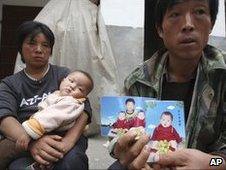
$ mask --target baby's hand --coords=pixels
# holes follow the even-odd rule
[[[23,134],[18,140],[17,138],[16,145],[16,149],[21,150],[23,150],[27,151],[29,142],[30,142],[31,138],[29,135],[25,134]]]
[[[86,99],[87,98],[80,98],[76,100],[80,101],[79,102],[79,103],[83,103]]]

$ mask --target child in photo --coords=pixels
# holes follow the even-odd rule
[[[118,128],[116,129],[122,128],[123,129],[127,129],[125,121],[126,121],[126,117],[125,112],[120,112],[118,116],[117,121],[112,125],[114,129]]]
[[[112,126],[113,128],[111,132],[111,133],[115,133],[116,135],[120,136],[127,132],[128,130],[133,129],[137,129],[138,133],[144,133],[145,129],[145,114],[143,110],[138,111],[136,110],[135,101],[133,98],[127,98],[125,102],[125,111],[121,111],[116,121]]]
[[[151,137],[150,146],[151,144],[151,151],[153,152],[162,153],[166,153],[169,151],[174,151],[178,149],[178,145],[181,141],[182,143],[182,139],[176,130],[172,125],[173,117],[172,113],[168,111],[161,113],[160,122],[160,124],[155,128],[152,136]]]

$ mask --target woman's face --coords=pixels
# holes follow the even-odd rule
[[[30,36],[26,37],[22,45],[22,52],[26,67],[37,68],[44,67],[48,64],[49,60],[49,58],[51,55],[51,48],[49,42],[43,33],[38,33],[32,40]]]

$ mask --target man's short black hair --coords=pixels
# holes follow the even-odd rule
[[[178,3],[185,1],[186,0],[157,0],[156,6],[155,9],[155,25],[161,28],[164,16],[165,16],[167,9],[177,4]],[[218,11],[219,1],[217,0],[207,0],[209,3],[210,14],[212,26],[214,26],[216,19]]]
[[[128,102],[132,102],[135,106],[135,100],[132,98],[128,98],[127,100],[126,98],[125,104],[127,104]]]
[[[49,43],[51,50],[51,54],[54,43],[55,40],[54,35],[50,28],[46,25],[42,23],[35,21],[27,21],[23,23],[18,27],[16,34],[17,38],[17,48],[20,54],[21,54],[21,58],[23,62],[25,62],[23,58],[22,50],[22,46],[25,39],[30,35],[31,41],[37,34],[42,33],[44,34],[46,38]]]

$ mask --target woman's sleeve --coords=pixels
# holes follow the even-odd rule
[[[10,87],[10,83],[2,82],[0,84],[0,120],[5,117],[10,116],[16,117],[17,119],[17,108],[18,110],[17,101],[17,96],[15,92],[11,86]]]
[[[92,109],[88,98],[86,101],[85,99],[84,106],[85,104],[84,111],[88,116],[87,124],[91,123],[92,113]]]

